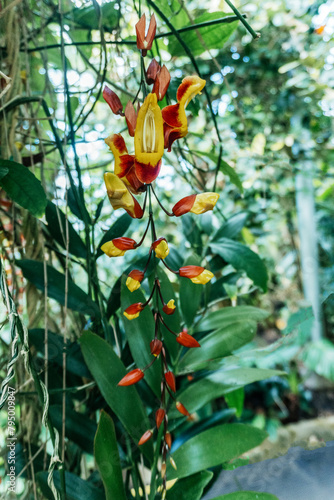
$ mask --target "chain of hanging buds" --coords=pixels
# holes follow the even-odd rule
[[[129,154],[123,138],[120,134],[114,134],[105,139],[115,158],[114,173],[106,173],[104,177],[109,199],[114,210],[124,208],[131,217],[140,219],[144,216],[148,202],[148,222],[142,238],[138,243],[131,238],[123,237],[116,238],[104,244],[101,248],[110,257],[124,256],[125,252],[140,247],[151,228],[151,243],[147,263],[143,270],[134,269],[129,274],[126,281],[127,288],[132,292],[140,287],[152,257],[159,259],[169,271],[196,284],[206,284],[214,276],[211,272],[200,266],[189,265],[176,270],[171,269],[164,260],[170,252],[166,239],[157,236],[152,209],[152,197],[156,199],[161,209],[170,217],[179,217],[189,212],[196,214],[200,214],[213,209],[219,197],[216,193],[193,194],[182,199],[173,206],[171,213],[164,208],[155,191],[152,184],[160,172],[164,149],[170,151],[174,141],[183,137],[188,133],[187,119],[185,110],[188,104],[203,88],[206,82],[197,76],[189,76],[184,78],[177,91],[176,104],[166,106],[161,110],[158,104],[165,96],[171,79],[169,72],[165,65],[161,66],[154,58],[145,70],[144,58],[152,46],[156,31],[156,20],[153,14],[145,36],[146,20],[144,14],[136,25],[137,47],[141,52],[143,72],[145,77],[141,82],[137,95],[142,91],[144,97],[143,104],[135,109],[134,105],[137,99],[128,102],[123,113],[123,106],[117,95],[109,87],[104,88],[103,96],[114,114],[125,117],[129,134],[134,138],[134,154]],[[166,459],[172,443],[171,435],[168,430],[167,401],[175,401],[176,407],[181,414],[190,417],[189,412],[182,403],[175,398],[176,388],[175,376],[169,368],[164,341],[161,330],[161,325],[165,326],[168,332],[176,337],[176,342],[185,347],[193,349],[201,345],[184,329],[180,332],[173,332],[165,322],[162,312],[167,315],[173,314],[176,306],[173,300],[165,300],[162,294],[160,282],[156,274],[150,297],[143,303],[135,303],[126,308],[123,315],[129,320],[135,320],[144,308],[153,303],[152,311],[155,323],[154,337],[150,343],[150,349],[153,359],[146,367],[139,367],[131,371],[119,382],[120,387],[132,385],[143,379],[147,370],[160,358],[162,375],[160,407],[156,410],[155,421],[157,430],[163,424],[162,460],[161,473],[163,484],[163,499],[166,493]],[[139,440],[139,445],[146,443],[153,435],[154,429],[148,429]],[[144,192],[144,201],[142,207],[134,196]],[[154,85],[151,93],[147,93],[146,86]],[[171,465],[176,466],[171,456]],[[161,301],[162,308],[158,308]]]

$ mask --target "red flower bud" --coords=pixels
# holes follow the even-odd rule
[[[162,308],[165,313],[165,314],[170,315],[174,314],[176,307],[174,303],[175,302],[174,299],[171,299],[168,303],[163,306],[163,308]]]
[[[143,378],[144,378],[144,373],[140,368],[139,370],[138,368],[131,371],[122,378],[121,380],[118,384],[118,386],[129,386],[135,384]]]
[[[150,64],[147,69],[146,74],[146,81],[148,85],[149,85],[153,84],[155,80],[157,75],[161,68],[160,64],[154,59],[153,58]]]
[[[171,449],[172,443],[172,438],[170,432],[167,432],[165,435],[165,441],[167,445],[169,448],[170,449]]]
[[[152,15],[149,26],[146,36],[145,35],[146,21],[146,17],[144,13],[136,25],[135,25],[137,37],[137,48],[143,51],[141,55],[146,56],[148,50],[150,50],[152,46],[156,31],[156,20],[154,14]]]
[[[176,407],[179,412],[185,416],[190,416],[190,414],[183,404],[181,402],[177,401],[176,403]]]
[[[150,347],[151,353],[152,355],[157,356],[159,355],[162,349],[163,344],[161,340],[157,339],[153,339],[150,343]]]
[[[187,266],[181,267],[179,270],[179,275],[182,277],[191,278],[189,279],[194,278],[198,276],[205,270],[204,267],[191,265],[189,265]]]
[[[156,421],[156,425],[158,430],[165,417],[165,410],[161,408],[159,408],[156,412],[155,417]]]
[[[137,120],[137,114],[133,105],[132,101],[129,101],[126,106],[124,112],[129,133],[131,137],[134,137]]]
[[[158,99],[158,100],[162,100],[164,97],[168,89],[170,83],[171,77],[169,72],[166,66],[164,65],[163,65],[160,71],[159,71],[155,80],[152,92],[156,94]]]
[[[176,341],[183,346],[190,348],[200,347],[200,345],[195,338],[190,335],[184,331],[183,331],[179,333],[180,334],[176,337]]]
[[[139,441],[138,444],[138,445],[142,445],[148,441],[152,436],[153,434],[152,430],[147,430],[142,436]]]
[[[131,271],[128,276],[133,279],[140,282],[144,279],[144,272],[136,269],[135,269]]]
[[[170,371],[169,371],[165,373],[165,379],[167,383],[171,390],[175,393],[176,391],[176,383],[174,374]]]
[[[124,237],[121,237],[111,240],[116,247],[121,250],[127,250],[134,249],[136,246],[136,241],[131,238]]]
[[[123,108],[123,106],[119,98],[116,93],[111,90],[108,86],[105,86],[103,92],[103,97],[111,109],[114,114],[122,114]]]

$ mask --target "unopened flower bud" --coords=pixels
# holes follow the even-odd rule
[[[137,112],[136,112],[133,104],[132,101],[128,101],[128,102],[125,108],[124,113],[126,120],[128,131],[131,137],[134,137],[136,127],[137,119]]]
[[[125,309],[123,313],[126,318],[130,320],[132,320],[138,317],[140,313],[143,309],[144,307],[142,303],[136,303],[129,306],[129,307]]]
[[[129,274],[126,283],[127,288],[132,292],[138,289],[139,288],[144,277],[144,272],[143,272],[139,270],[132,270]]]
[[[164,461],[161,466],[161,476],[163,479],[166,475],[166,464]]]
[[[175,462],[173,458],[170,456],[170,462],[172,466],[176,471],[177,469],[177,467]]]
[[[159,408],[156,412],[155,417],[157,429],[159,429],[159,428],[165,417],[165,410],[161,408]]]
[[[171,77],[169,72],[166,66],[164,64],[158,73],[155,80],[152,92],[156,94],[159,101],[161,101],[164,97],[168,89],[170,83]]]
[[[176,308],[175,303],[175,302],[172,298],[168,303],[163,306],[163,312],[164,310],[165,314],[170,315],[174,313]]]
[[[136,241],[130,238],[123,237],[119,237],[105,243],[101,246],[101,250],[110,257],[114,257],[123,256],[126,251],[134,249],[136,246]]]
[[[138,445],[142,445],[146,443],[152,436],[153,435],[153,431],[151,430],[147,430],[142,436],[139,441],[138,444]]]
[[[151,49],[156,32],[156,21],[154,13],[151,18],[148,30],[145,37],[146,21],[146,17],[144,13],[136,25],[135,25],[137,37],[137,48],[141,50],[144,57],[147,55],[147,51]]]
[[[176,341],[180,344],[185,347],[190,348],[200,347],[200,345],[195,338],[190,335],[185,331],[181,331],[176,338]]]
[[[172,438],[170,432],[167,432],[165,435],[165,441],[169,449],[171,449],[172,445]]]
[[[176,403],[176,407],[179,412],[185,416],[191,417],[190,416],[190,414],[183,404],[181,402],[177,401]]]
[[[115,92],[111,90],[108,86],[105,86],[103,92],[103,97],[111,109],[114,114],[122,114],[123,108],[123,106],[119,98]]]
[[[160,354],[163,344],[161,340],[157,339],[153,339],[150,343],[150,347],[151,353],[152,355],[157,356]]]
[[[213,209],[217,202],[219,198],[219,194],[212,192],[207,192],[196,195],[191,195],[184,198],[175,204],[172,210],[174,215],[178,217],[183,215],[189,212],[196,214],[201,214]]]
[[[119,383],[117,384],[120,386],[129,386],[135,384],[143,378],[144,378],[144,373],[140,368],[139,370],[138,368],[131,371],[123,377]]]
[[[176,382],[174,374],[170,371],[169,371],[165,373],[165,378],[166,382],[171,390],[174,392],[176,392]]]
[[[207,283],[211,280],[214,275],[213,273],[200,266],[196,266],[190,265],[189,266],[185,266],[180,268],[179,271],[179,275],[182,277],[186,277],[190,279],[195,284],[203,284],[203,285]]]
[[[159,258],[164,259],[168,256],[169,252],[169,249],[168,244],[165,238],[161,237],[152,244],[152,248],[154,249],[156,257]]]
[[[153,84],[155,80],[157,75],[161,68],[160,64],[154,59],[153,58],[150,64],[147,69],[146,74],[146,81],[148,85],[149,85]]]

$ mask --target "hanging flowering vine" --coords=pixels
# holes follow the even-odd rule
[[[101,250],[110,257],[121,257],[126,252],[140,248],[151,228],[151,242],[146,265],[143,270],[132,269],[126,280],[126,286],[132,293],[140,288],[152,257],[159,260],[168,270],[183,279],[188,279],[199,285],[204,285],[212,279],[213,273],[201,266],[188,265],[177,269],[171,269],[164,260],[170,254],[167,240],[157,234],[152,208],[152,197],[156,198],[162,210],[170,217],[179,217],[187,213],[202,214],[213,209],[219,197],[217,193],[209,192],[187,196],[176,203],[170,212],[164,208],[153,187],[153,183],[163,167],[162,160],[165,148],[169,153],[175,141],[186,136],[188,132],[186,109],[190,101],[203,90],[206,82],[196,75],[185,77],[178,88],[176,96],[177,103],[160,108],[159,103],[165,96],[171,79],[168,69],[153,59],[146,69],[143,61],[146,85],[153,86],[151,92],[147,93],[145,83],[141,83],[144,99],[142,105],[135,108],[135,102],[129,101],[124,110],[119,97],[106,86],[102,95],[114,114],[124,116],[129,134],[133,139],[133,153],[129,153],[121,134],[112,134],[104,140],[114,155],[114,173],[106,173],[104,177],[110,203],[115,210],[123,208],[131,217],[139,219],[144,217],[148,200],[148,221],[143,235],[139,243],[131,238],[119,237],[103,244]],[[158,307],[160,301],[163,314],[172,315],[176,310],[175,300],[163,296],[159,279],[156,272],[150,295],[145,302],[133,303],[124,310],[125,321],[135,321],[144,309],[152,304],[152,311],[155,323],[155,330],[149,347],[153,359],[147,366],[134,368],[119,381],[118,386],[129,386],[137,383],[145,377],[145,372],[160,358],[162,375],[161,386],[160,405],[155,414],[155,426],[157,430],[163,425],[162,459],[161,470],[163,485],[163,499],[166,493],[166,460],[171,448],[172,440],[168,427],[168,417],[169,401],[174,401],[176,409],[184,416],[191,417],[184,404],[175,397],[177,390],[175,376],[168,364],[167,348],[162,333],[163,325],[167,334],[174,335],[177,343],[189,349],[201,347],[198,341],[184,328],[181,332],[170,329]],[[136,25],[137,45],[143,58],[151,48],[156,30],[156,22],[153,14],[146,36],[145,31],[146,18],[144,14]],[[139,440],[138,445],[142,445],[152,438],[155,429],[147,429]],[[144,200],[142,206],[135,197],[144,193]],[[176,468],[174,460],[169,456],[171,465]]]

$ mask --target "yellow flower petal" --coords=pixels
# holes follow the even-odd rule
[[[135,319],[139,316],[140,312],[140,311],[134,314],[129,314],[124,311],[124,313],[123,313],[125,317],[129,320],[131,320]]]
[[[164,240],[161,240],[159,244],[154,248],[155,254],[157,258],[165,259],[168,255],[169,253],[169,249],[167,241],[163,239]]]
[[[128,289],[132,292],[133,292],[139,288],[140,288],[141,284],[141,282],[130,277],[128,277],[126,281],[126,285]]]
[[[213,273],[208,270],[204,269],[201,274],[193,278],[191,278],[191,281],[196,284],[203,284],[203,285],[207,283],[211,280],[214,275]]]
[[[197,195],[193,206],[190,211],[191,212],[195,214],[201,214],[213,209],[219,198],[219,194],[212,192],[208,192],[200,194]]]
[[[144,103],[138,113],[137,121],[134,139],[135,145],[135,157],[137,162],[155,167],[162,157],[164,149],[164,142],[163,121],[160,107],[158,106],[156,94],[150,93],[145,99]]]
[[[111,241],[104,243],[101,247],[101,249],[104,253],[110,257],[115,257],[122,256],[124,255],[126,250],[122,250],[118,248],[114,245],[112,241]]]

